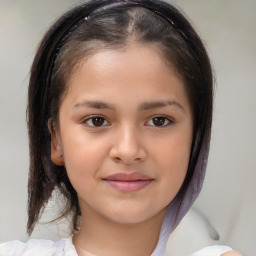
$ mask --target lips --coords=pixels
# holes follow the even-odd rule
[[[113,175],[111,175],[103,179],[103,180],[111,186],[118,190],[122,192],[134,192],[142,189],[149,185],[153,180],[152,178],[144,174],[138,172],[135,172],[131,173],[117,173]]]

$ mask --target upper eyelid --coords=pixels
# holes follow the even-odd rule
[[[172,122],[176,121],[174,120],[175,119],[169,116],[165,115],[164,115],[158,114],[160,115],[154,115],[149,117],[148,120],[148,121],[156,117],[162,117],[167,119],[171,121]]]
[[[87,117],[83,118],[83,121],[89,120],[89,119],[97,117],[103,118],[108,121],[108,120],[104,115],[96,114],[92,114],[94,115],[85,116]]]

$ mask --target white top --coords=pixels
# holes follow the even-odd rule
[[[16,240],[0,244],[0,256],[78,256],[75,248],[72,242],[72,236],[68,237],[70,238],[65,238],[55,242],[49,240],[37,239],[30,239],[26,244]],[[188,256],[218,256],[232,249],[226,246],[221,246],[217,245],[208,247],[201,250],[191,254]],[[152,255],[161,256],[165,256],[154,251]],[[96,256],[89,253],[88,252],[88,256]]]
[[[8,242],[0,245],[0,256],[78,256],[78,255],[72,241],[72,235],[68,238],[64,238],[56,242],[50,240],[38,239],[30,239],[27,243],[23,243],[17,240]],[[166,256],[166,247],[168,240],[170,234],[172,230],[172,225],[170,225],[171,214],[172,214],[171,210],[168,208],[162,225],[158,242],[154,251],[151,256]],[[217,245],[215,246],[211,246],[190,254],[187,256],[220,256],[224,253],[233,249],[227,246],[221,246]],[[86,256],[101,256],[99,255],[94,255],[88,252],[87,252]]]

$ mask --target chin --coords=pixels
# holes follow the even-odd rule
[[[148,220],[154,217],[154,216],[161,215],[165,212],[165,208],[163,209],[158,210],[154,209],[152,210],[149,209],[145,210],[145,208],[139,208],[139,209],[135,207],[131,208],[131,207],[127,209],[121,208],[123,209],[119,210],[113,211],[108,215],[110,220],[111,219],[114,222],[121,224],[135,224],[143,222]]]

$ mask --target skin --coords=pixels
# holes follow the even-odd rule
[[[134,43],[122,51],[112,50],[104,50],[83,61],[71,79],[67,93],[60,106],[58,129],[52,129],[52,161],[59,165],[64,164],[71,182],[78,195],[83,220],[80,231],[73,239],[78,255],[83,256],[89,253],[104,256],[144,256],[152,253],[157,243],[160,230],[167,206],[173,199],[181,187],[186,174],[191,149],[193,120],[189,101],[182,80],[165,61],[154,46],[147,46]],[[146,175],[152,180],[148,185],[137,191],[122,191],[110,185],[104,178],[120,172],[125,173],[135,172]]]
[[[227,252],[221,255],[226,256],[243,256],[240,252],[233,250],[228,252]]]

